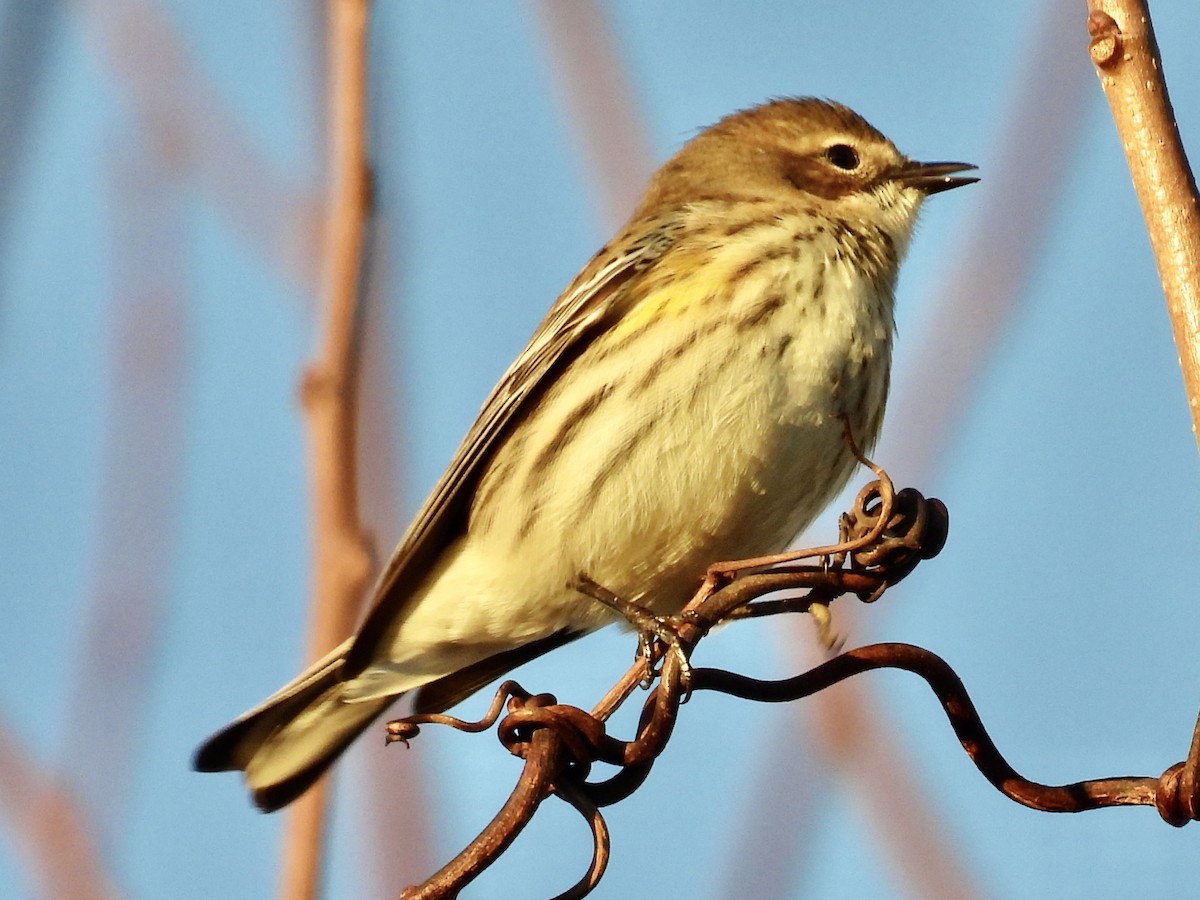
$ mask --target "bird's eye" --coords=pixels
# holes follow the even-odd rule
[[[835,167],[848,171],[852,171],[858,167],[860,162],[859,154],[855,148],[846,144],[833,144],[825,149],[824,156]]]

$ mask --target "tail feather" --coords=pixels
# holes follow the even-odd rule
[[[394,701],[394,697],[348,702],[343,699],[343,683],[339,682],[314,700],[310,707],[272,733],[255,754],[245,770],[246,780],[256,806],[264,812],[272,812],[290,803],[312,786],[364,729]]]
[[[345,682],[341,680],[344,653],[350,648],[348,640],[314,665],[300,677],[205,741],[192,759],[195,770],[207,772],[243,770],[256,805],[265,812],[274,811],[291,802],[313,784],[363,729],[396,698],[390,696],[355,703],[343,700]]]
[[[244,770],[257,750],[268,737],[289,718],[296,714],[337,681],[350,641],[346,641],[309,667],[305,672],[264,701],[206,740],[198,749],[193,758],[193,766],[197,771],[212,772]]]
[[[463,667],[452,673],[430,681],[416,690],[413,711],[417,713],[440,713],[456,705],[488,684],[521,665],[576,639],[580,636],[579,632],[564,630],[543,638],[488,657]]]
[[[438,662],[447,668],[399,677],[398,672],[369,671],[348,678],[344,659],[353,642],[348,640],[270,698],[209,738],[197,751],[192,764],[197,770],[206,772],[242,770],[256,806],[264,812],[274,811],[293,801],[309,788],[363,730],[404,692],[416,689],[416,712],[443,711],[514,668],[580,636],[577,632],[563,631],[499,653],[474,657],[468,648],[458,647],[443,651]]]

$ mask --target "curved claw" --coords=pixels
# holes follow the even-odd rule
[[[680,617],[655,617],[652,629],[639,632],[639,652],[645,646],[645,657],[648,669],[652,673],[653,660],[656,655],[660,658],[666,653],[673,653],[678,665],[680,684],[682,691],[680,703],[686,703],[691,697],[692,668],[690,663],[689,652],[677,629],[686,621]],[[663,654],[655,654],[651,639],[657,639],[665,648]]]
[[[638,603],[624,599],[581,573],[576,584],[577,590],[598,601],[624,618],[638,634],[638,656],[645,660],[646,665],[643,686],[649,687],[655,676],[654,664],[664,655],[655,650],[653,643],[656,639],[670,652],[674,653],[679,665],[680,678],[685,703],[690,694],[691,668],[688,649],[680,635],[682,626],[699,624],[686,614],[667,617],[657,615]]]

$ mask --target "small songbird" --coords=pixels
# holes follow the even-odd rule
[[[371,608],[358,632],[269,699],[210,738],[197,752],[199,771],[243,770],[256,805],[271,812],[305,792],[359,733],[400,695],[413,691],[416,711],[445,710],[520,664],[616,620],[614,611],[574,589],[581,574],[656,615],[676,614],[696,590],[710,563],[781,551],[844,486],[857,461],[845,441],[846,424],[864,450],[876,442],[888,391],[895,281],[924,197],[976,181],[966,163],[912,161],[851,109],[822,99],[779,99],[730,115],[692,139],[656,173],[627,225],[587,264],[558,300],[494,390],[378,579]]]

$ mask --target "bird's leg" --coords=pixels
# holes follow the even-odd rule
[[[674,653],[679,666],[681,683],[686,696],[690,682],[691,670],[688,651],[680,635],[682,626],[698,624],[693,617],[686,614],[671,617],[657,615],[644,606],[619,596],[585,575],[581,573],[574,587],[581,593],[598,601],[624,618],[634,629],[638,636],[638,656],[645,661],[644,687],[649,687],[655,674],[654,663],[662,655],[656,654],[653,643],[656,639],[670,652]]]

